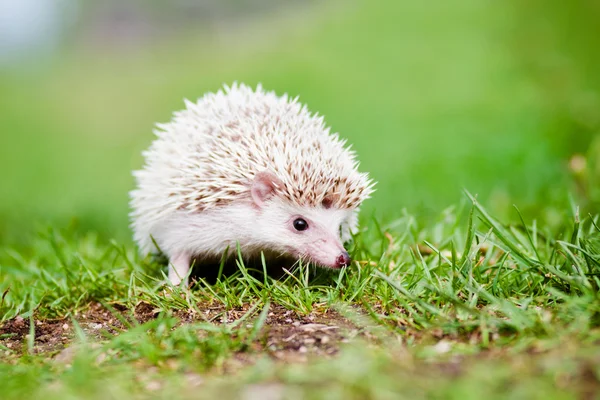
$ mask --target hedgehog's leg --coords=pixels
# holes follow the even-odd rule
[[[188,282],[188,273],[190,268],[191,256],[188,252],[182,251],[175,254],[171,256],[169,264],[169,268],[168,277],[172,285],[178,285],[184,280],[187,287]]]

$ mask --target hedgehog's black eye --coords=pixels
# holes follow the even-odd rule
[[[294,228],[298,231],[303,231],[307,229],[308,227],[308,223],[302,218],[298,218],[294,220],[293,223]]]

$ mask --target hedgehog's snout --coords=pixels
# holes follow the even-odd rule
[[[349,266],[351,262],[351,259],[349,255],[345,250],[344,252],[337,257],[336,262],[338,267],[340,268],[345,266]]]

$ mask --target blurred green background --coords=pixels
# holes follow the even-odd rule
[[[364,217],[374,214],[389,221],[404,209],[426,219],[463,198],[462,187],[474,193],[499,216],[510,218],[513,203],[529,215],[551,221],[569,210],[569,198],[591,212],[597,204],[600,109],[600,9],[598,1],[558,2],[487,2],[467,0],[440,2],[392,1],[173,1],[134,1],[78,2],[74,0],[29,0],[4,3],[0,23],[0,243],[25,241],[32,230],[49,223],[59,227],[71,226],[128,241],[128,191],[134,186],[130,171],[141,166],[140,152],[151,143],[153,123],[169,121],[172,112],[183,107],[183,98],[193,99],[234,80],[297,96],[353,144],[361,161],[361,168],[379,182],[374,198],[366,203]]]

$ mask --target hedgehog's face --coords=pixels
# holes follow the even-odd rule
[[[267,247],[271,250],[278,250],[286,254],[307,260],[319,265],[332,268],[338,268],[350,264],[350,259],[343,245],[343,238],[345,239],[355,216],[355,210],[339,209],[325,205],[318,207],[301,207],[281,198],[274,194],[273,177],[269,174],[258,174],[252,188],[252,199],[256,207],[260,210],[257,220],[258,228],[257,237],[266,242],[260,245]]]

